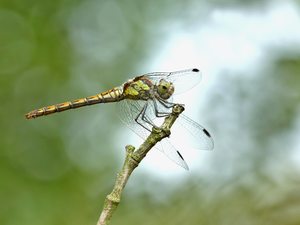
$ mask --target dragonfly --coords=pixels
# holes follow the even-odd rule
[[[118,103],[118,115],[123,122],[140,137],[145,140],[151,132],[152,128],[158,126],[160,119],[170,115],[172,108],[175,104],[173,100],[173,96],[189,90],[198,84],[202,78],[202,73],[198,68],[183,70],[172,72],[154,72],[134,77],[121,85],[95,95],[44,107],[31,111],[24,116],[28,119],[31,119],[85,106],[103,103]],[[203,150],[212,150],[214,147],[214,142],[209,132],[202,126],[184,114],[181,114],[174,125],[178,122],[180,135],[184,132],[186,137],[191,137],[192,142],[195,143],[195,148]],[[156,147],[166,155],[170,159],[180,166],[187,170],[189,169],[188,165],[179,151],[177,146],[175,147],[168,139],[164,139],[158,143]]]

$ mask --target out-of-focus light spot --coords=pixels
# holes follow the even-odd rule
[[[0,61],[0,75],[5,74],[9,74],[17,72],[22,69],[26,67],[31,61],[35,45],[34,46],[33,34],[32,30],[29,24],[25,19],[15,12],[1,9],[0,12],[0,50],[1,54]]]
[[[151,68],[163,70],[173,70],[191,67],[198,67],[208,74],[217,74],[224,70],[229,70],[235,72],[241,72],[251,74],[258,68],[268,62],[269,52],[268,46],[281,47],[299,48],[300,40],[300,29],[296,29],[300,23],[300,16],[296,6],[287,1],[281,4],[271,6],[264,12],[250,12],[238,10],[231,10],[217,9],[211,12],[211,15],[204,24],[200,24],[188,33],[184,30],[174,30],[166,41],[165,48],[161,49],[161,54],[156,55]]]
[[[129,39],[130,32],[129,31],[130,27],[128,25],[119,5],[112,1],[105,2],[97,1],[89,1],[78,5],[74,10],[70,18],[69,23],[71,37],[71,41],[77,54],[77,59],[81,62],[98,64],[101,63],[105,63],[114,62],[114,59],[120,55],[128,46],[126,43]],[[109,25],[114,23],[114,26]],[[110,23],[106,22],[110,20]]]

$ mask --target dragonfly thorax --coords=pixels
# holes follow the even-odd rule
[[[174,92],[174,85],[170,82],[167,81],[163,79],[161,79],[156,86],[156,91],[159,97],[163,99],[167,99],[171,97]]]
[[[136,78],[125,83],[123,87],[123,94],[124,98],[136,100],[148,100],[152,98],[153,94],[153,84],[150,80],[143,76],[139,76],[141,77],[136,77]]]

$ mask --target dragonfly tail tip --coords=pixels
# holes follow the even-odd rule
[[[31,119],[35,118],[31,113],[27,113],[26,115],[25,113],[25,118],[27,119]]]

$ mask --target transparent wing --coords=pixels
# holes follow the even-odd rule
[[[179,147],[180,146],[183,146],[188,145],[186,146],[202,150],[212,150],[214,147],[214,143],[213,139],[208,131],[203,127],[188,117],[182,114],[181,114],[174,125],[174,129],[172,128],[174,134],[173,137],[179,136],[180,138],[179,143],[177,139],[176,144],[180,143]]]
[[[145,74],[148,78],[154,82],[158,82],[159,80],[164,79],[173,83],[175,88],[175,90],[174,94],[179,94],[184,92],[187,91],[195,86],[200,82],[202,78],[202,74],[200,70],[195,68],[194,69],[190,69],[177,71],[173,72],[157,72]]]
[[[135,120],[140,112],[141,112],[143,108],[146,103],[145,101],[129,100],[124,100],[119,102],[118,103],[118,115],[122,122],[123,122],[134,132],[140,137],[144,140],[145,140],[150,133],[149,131],[137,123]],[[144,125],[150,130],[153,128],[149,125],[150,124],[145,123]]]
[[[135,133],[144,140],[149,136],[150,132],[137,123],[136,123],[135,119],[141,111],[146,103],[145,101],[127,100],[123,100],[118,103],[118,109],[120,119]],[[181,154],[175,148],[167,139],[164,139],[154,147],[162,152],[170,159],[178,165],[182,167],[187,170],[189,169],[187,164]],[[149,106],[145,114],[150,119],[154,122],[156,118],[154,108],[153,102],[148,102]],[[146,126],[151,130],[152,128],[148,123],[142,123]]]
[[[163,139],[160,143],[159,141],[157,148],[162,152],[171,160],[178,165],[187,170],[189,170],[189,168],[186,162],[183,157],[177,149],[170,143],[168,139]]]

